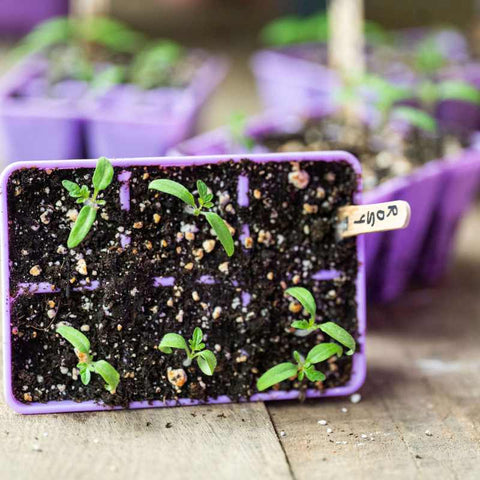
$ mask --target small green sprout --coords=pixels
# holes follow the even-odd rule
[[[297,378],[302,382],[305,377],[312,382],[324,381],[326,378],[324,374],[316,369],[314,365],[324,361],[335,355],[339,357],[342,355],[343,351],[342,347],[333,343],[322,343],[312,348],[308,353],[306,359],[295,350],[293,356],[297,363],[287,362],[279,364],[266,371],[257,381],[257,390],[263,391],[277,384],[290,378],[294,379]]]
[[[89,189],[86,185],[79,186],[77,183],[67,180],[62,181],[62,185],[68,191],[70,196],[77,199],[76,202],[84,205],[81,210],[73,226],[68,238],[67,244],[69,248],[73,248],[80,244],[89,232],[96,219],[98,208],[105,205],[106,201],[97,199],[98,194],[105,189],[111,184],[114,173],[113,167],[107,158],[101,157],[98,161],[93,176],[92,181],[94,189],[92,196]]]
[[[79,360],[77,367],[79,369],[81,380],[84,385],[89,385],[91,378],[91,372],[96,373],[100,375],[106,383],[105,387],[111,394],[115,394],[118,385],[120,380],[120,376],[116,369],[111,364],[104,360],[94,361],[90,353],[90,343],[88,339],[83,333],[72,327],[64,325],[57,326],[56,332],[60,335],[72,345]]]
[[[461,80],[449,80],[439,81],[425,80],[418,86],[418,95],[422,108],[429,112],[434,112],[438,102],[449,100],[459,101],[476,105],[480,105],[480,90],[473,85]]]
[[[226,223],[218,214],[210,211],[203,211],[203,209],[211,209],[214,205],[212,201],[213,197],[205,183],[201,180],[197,180],[198,200],[198,206],[192,193],[180,183],[166,179],[159,179],[153,181],[149,184],[149,188],[155,190],[177,197],[193,209],[192,212],[195,216],[203,215],[213,229],[224,248],[228,256],[232,256],[234,252],[234,244],[232,236]]]
[[[248,135],[246,130],[247,124],[247,116],[242,112],[235,112],[230,116],[228,125],[230,133],[235,143],[246,148],[247,151],[251,151],[253,149],[255,142],[253,138]]]
[[[300,330],[313,331],[318,329],[325,333],[348,349],[346,353],[348,355],[352,355],[356,348],[356,344],[354,338],[344,329],[337,324],[333,322],[316,323],[316,312],[317,308],[315,300],[310,291],[302,287],[291,287],[284,292],[293,297],[300,302],[300,303],[310,316],[309,320],[301,320],[292,322],[291,327]]]
[[[187,356],[186,362],[184,364],[187,366],[191,364],[192,360],[196,359],[198,365],[202,372],[208,376],[212,376],[217,365],[217,361],[215,356],[212,351],[205,349],[205,343],[203,343],[203,332],[199,327],[195,327],[192,338],[188,340],[188,345],[184,338],[180,335],[175,333],[169,333],[164,335],[158,347],[160,351],[166,354],[171,354],[173,349],[180,349],[185,351]]]
[[[295,44],[312,42],[327,43],[329,38],[329,20],[327,16],[323,11],[315,14],[304,17],[291,15],[280,17],[268,23],[262,30],[260,34],[260,40],[266,45],[278,47]],[[367,20],[364,24],[365,37],[370,44],[384,44],[392,42],[392,37],[385,29],[378,24]]]
[[[417,108],[406,106],[398,106],[393,109],[392,114],[393,118],[407,122],[410,125],[414,127],[429,133],[434,133],[437,129],[437,122],[431,115],[424,111]]]
[[[166,39],[162,39],[148,45],[135,56],[129,71],[133,83],[146,90],[163,86],[168,83],[169,77],[171,74],[171,69],[185,54],[184,48],[177,43]]]
[[[447,64],[447,59],[443,53],[442,53],[437,44],[434,37],[429,36],[420,42],[414,53],[413,62],[415,70],[423,75],[432,76]]]

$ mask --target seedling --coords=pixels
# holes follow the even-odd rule
[[[196,327],[192,335],[191,339],[188,340],[188,346],[186,341],[181,335],[174,333],[167,333],[162,339],[158,347],[160,351],[166,354],[171,354],[173,350],[171,349],[180,349],[185,351],[187,357],[184,363],[185,366],[189,366],[194,359],[196,359],[198,365],[202,372],[208,376],[212,376],[217,365],[217,361],[215,356],[212,351],[205,349],[205,343],[203,343],[203,331],[198,327]]]
[[[392,117],[396,119],[404,121],[408,124],[425,132],[431,133],[435,133],[437,129],[437,122],[431,115],[424,111],[417,108],[406,106],[399,106],[392,110]]]
[[[312,382],[324,381],[327,377],[321,372],[315,369],[315,365],[324,361],[335,355],[339,358],[343,352],[342,347],[334,343],[322,343],[314,347],[310,350],[305,358],[298,352],[294,350],[293,357],[297,363],[287,362],[279,364],[266,371],[257,381],[257,390],[263,391],[279,383],[288,379],[293,380],[297,378],[302,382],[305,377]]]
[[[11,57],[13,61],[22,56],[41,53],[49,59],[48,78],[51,84],[66,78],[72,78],[84,81],[91,81],[95,79],[95,63],[98,63],[98,59],[106,56],[118,58],[118,54],[130,56],[141,48],[144,43],[143,35],[131,29],[122,23],[105,17],[77,18],[59,17],[43,22],[28,34],[12,52]]]
[[[314,42],[325,43],[329,40],[329,24],[327,16],[322,12],[305,17],[291,15],[278,18],[267,24],[262,30],[260,34],[261,41],[266,45],[275,46],[282,46],[294,44]],[[374,22],[366,20],[364,24],[366,40],[371,44],[382,44],[391,43],[392,39],[390,34],[381,26]]]
[[[133,83],[144,89],[149,89],[161,87],[168,83],[168,78],[172,67],[184,54],[184,49],[178,44],[170,40],[163,39],[155,42],[144,49],[137,54],[133,62],[129,72]]]
[[[244,113],[240,112],[234,112],[230,117],[228,125],[231,135],[235,143],[239,145],[244,147],[247,151],[251,151],[255,144],[255,140],[247,134],[247,117]]]
[[[460,80],[433,81],[427,79],[422,82],[418,89],[418,96],[423,109],[433,114],[435,111],[435,107],[439,101],[454,100],[476,105],[480,105],[480,91],[474,86],[464,81]]]
[[[104,360],[93,361],[90,351],[90,343],[88,339],[83,333],[72,327],[64,325],[57,326],[56,332],[60,335],[72,345],[79,360],[77,367],[80,372],[80,377],[83,384],[88,385],[91,379],[91,373],[96,373],[100,375],[106,383],[105,387],[111,394],[115,394],[118,385],[120,380],[120,376],[116,369],[108,362]]]
[[[223,219],[217,214],[211,211],[204,211],[204,209],[210,210],[214,205],[212,201],[213,195],[209,190],[205,183],[201,180],[197,180],[198,200],[198,204],[190,191],[180,183],[166,179],[160,179],[152,181],[149,185],[149,188],[155,190],[177,197],[185,203],[192,209],[191,213],[196,216],[202,215],[205,217],[220,241],[228,256],[232,256],[234,252],[234,244],[233,239],[228,227]]]
[[[285,293],[293,297],[300,302],[300,303],[310,316],[309,320],[301,320],[292,322],[291,327],[300,330],[311,331],[320,330],[344,346],[348,348],[346,355],[351,355],[355,352],[356,344],[354,338],[344,329],[335,323],[333,322],[316,323],[316,314],[317,308],[315,300],[310,291],[302,287],[294,287],[287,289]]]
[[[101,157],[98,161],[93,176],[92,181],[94,190],[92,196],[89,189],[85,184],[80,187],[77,183],[67,180],[63,180],[62,184],[67,190],[70,196],[77,199],[76,202],[84,205],[81,210],[73,226],[68,238],[67,244],[69,248],[73,248],[80,244],[89,232],[96,218],[98,209],[106,203],[104,200],[98,200],[97,197],[100,192],[104,190],[111,184],[114,173],[113,167],[107,158]]]

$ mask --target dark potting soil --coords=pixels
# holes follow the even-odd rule
[[[337,208],[350,203],[357,186],[357,175],[346,162],[254,163],[246,161],[194,167],[129,167],[130,210],[122,210],[119,198],[121,168],[116,168],[115,180],[102,196],[107,202],[86,239],[74,251],[66,248],[68,234],[79,207],[60,184],[64,178],[91,186],[92,170],[15,170],[8,182],[9,245],[10,253],[10,295],[15,298],[11,310],[13,382],[15,396],[22,402],[60,400],[96,400],[127,406],[131,401],[188,398],[200,400],[225,394],[234,400],[256,393],[256,379],[271,366],[291,359],[293,349],[305,354],[324,337],[315,333],[303,338],[295,335],[289,325],[303,313],[292,313],[294,303],[284,295],[284,289],[297,283],[313,290],[318,306],[318,321],[334,320],[355,336],[357,329],[356,277],[357,273],[356,240],[337,241],[335,233]],[[193,190],[197,179],[203,179],[215,194],[216,210],[234,229],[235,254],[229,259],[217,240],[211,251],[215,237],[204,218],[188,214],[179,199],[147,189],[150,181],[157,178],[172,178]],[[88,387],[79,382],[74,349],[54,332],[59,322],[70,324],[88,335],[95,359],[106,359],[120,372],[121,380],[115,395],[106,392],[102,379],[94,374]],[[184,368],[182,351],[167,356],[155,349],[166,332],[177,332],[189,338],[197,325],[204,331],[206,347],[215,352],[219,366],[212,377],[203,375],[196,364]],[[344,356],[319,366],[328,378],[315,386],[320,389],[346,384],[351,374],[352,358]],[[249,177],[249,207],[240,207],[237,201],[238,175]],[[189,379],[179,391],[167,379],[167,368],[184,369]],[[308,187],[301,189],[289,182],[289,174],[299,168],[309,174]],[[52,292],[27,294],[21,283],[50,283]],[[341,273],[334,280],[313,280],[315,272],[334,269]],[[154,286],[154,277],[174,278],[174,286]],[[297,382],[283,382],[280,389],[306,388]]]
[[[469,144],[468,132],[455,131],[444,129],[440,129],[438,134],[432,134],[413,128],[408,135],[404,138],[393,130],[385,132],[380,136],[369,130],[367,126],[356,128],[332,118],[318,120],[309,120],[299,132],[284,134],[270,134],[256,140],[272,152],[303,151],[345,150],[356,156],[362,164],[363,172],[364,189],[369,190],[389,179],[408,174],[415,168],[432,160],[444,157],[453,150],[464,148]]]

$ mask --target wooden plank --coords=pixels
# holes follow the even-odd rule
[[[310,402],[304,405],[272,403],[268,407],[277,430],[286,432],[281,439],[295,477],[300,480],[320,476],[324,479],[343,477],[371,479],[375,474],[382,478],[480,479],[480,350],[478,346],[480,338],[480,251],[478,239],[480,228],[480,205],[467,220],[462,231],[455,270],[440,288],[413,292],[394,305],[369,308],[369,336],[367,344],[369,371],[361,403],[353,404],[348,400]],[[316,422],[322,419],[328,420],[328,425],[322,426]]]
[[[237,478],[290,479],[289,467],[264,405],[260,403],[237,405],[224,405],[94,413],[33,416],[22,416],[15,414],[4,405],[0,406],[0,478],[6,480],[66,478],[70,480],[92,478],[112,479],[155,478],[175,479],[180,478],[213,479]]]

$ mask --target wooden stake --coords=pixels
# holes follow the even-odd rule
[[[329,36],[328,49],[330,66],[340,72],[343,77],[358,76],[362,75],[365,70],[364,11],[363,0],[330,0],[328,13],[329,23]]]
[[[86,18],[99,15],[103,15],[107,16],[109,12],[110,8],[110,4],[111,0],[70,0],[69,4],[70,8],[69,7],[70,16],[80,18]]]
[[[411,211],[410,206],[406,201],[396,201],[367,205],[353,205],[341,207],[338,212],[339,221],[338,228],[338,233],[341,238],[345,238],[367,233],[379,232],[406,228],[409,224]]]
[[[329,31],[328,52],[330,67],[339,72],[344,84],[348,89],[365,74],[365,51],[364,28],[364,11],[363,0],[330,0],[328,6]],[[362,102],[358,100],[343,106],[342,111],[348,125],[357,126],[361,123],[360,119],[363,107]]]

